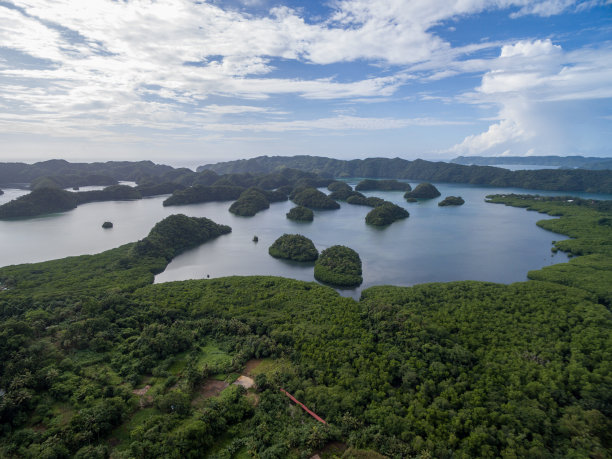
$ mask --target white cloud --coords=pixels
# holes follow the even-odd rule
[[[546,16],[566,10],[592,7],[598,3],[569,0],[444,0],[415,1],[401,0],[338,0],[331,3],[331,17],[307,21],[301,11],[280,5],[260,16],[222,8],[213,3],[184,0],[53,0],[12,0],[13,8],[0,5],[0,41],[2,47],[37,60],[31,65],[13,65],[9,59],[0,60],[0,128],[5,132],[41,133],[57,136],[83,135],[106,136],[118,127],[157,130],[162,134],[174,130],[242,130],[249,125],[261,130],[319,129],[384,129],[434,121],[424,118],[402,119],[389,116],[329,118],[319,112],[317,121],[276,119],[290,114],[277,100],[290,96],[313,101],[386,101],[418,76],[423,83],[465,74],[486,72],[477,91],[479,103],[494,103],[506,108],[505,99],[516,92],[549,101],[602,98],[611,92],[609,65],[594,66],[595,60],[604,57],[600,51],[566,53],[549,40],[523,41],[503,46],[498,60],[468,58],[472,53],[501,46],[495,42],[474,43],[454,48],[431,29],[447,20],[496,9]],[[357,61],[375,65],[370,75],[357,77],[326,73],[326,65]],[[317,69],[310,77],[280,76],[275,67],[280,59]],[[503,131],[513,140],[511,125],[524,125],[514,118],[480,139],[477,135],[469,142],[484,145]],[[243,5],[254,6],[264,4],[256,0],[239,0]],[[227,127],[232,116],[239,118],[235,128]],[[258,122],[246,124],[242,118],[250,115]]]
[[[237,123],[227,124],[206,124],[203,129],[222,132],[225,131],[261,131],[274,132],[297,131],[326,130],[336,131],[347,130],[381,130],[396,129],[411,126],[429,126],[452,125],[465,124],[462,122],[422,118],[407,119],[359,117],[355,116],[340,115],[335,117],[307,120],[275,121],[261,123],[255,123],[241,124]]]
[[[497,154],[508,149],[514,154],[523,154],[530,149],[538,154],[563,154],[574,153],[580,150],[580,144],[570,142],[581,123],[572,114],[583,112],[592,101],[612,98],[612,47],[593,49],[582,49],[566,52],[558,45],[553,44],[550,40],[521,41],[502,47],[499,58],[490,63],[491,69],[483,75],[480,87],[473,93],[465,95],[465,100],[475,103],[493,103],[499,107],[498,122],[492,125],[483,133],[466,137],[462,142],[452,147],[450,151],[459,153],[482,154]]]

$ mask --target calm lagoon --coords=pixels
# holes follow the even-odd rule
[[[268,248],[276,238],[285,233],[299,233],[313,240],[319,251],[336,244],[348,245],[359,253],[363,263],[364,282],[359,288],[341,291],[343,295],[358,297],[362,288],[386,284],[407,286],[421,283],[460,280],[475,280],[505,283],[526,280],[527,271],[568,260],[563,253],[551,254],[551,241],[565,238],[535,226],[536,221],[550,217],[521,209],[485,203],[486,194],[503,193],[527,193],[532,191],[453,184],[436,184],[442,194],[441,198],[415,203],[406,203],[401,192],[368,192],[402,206],[410,212],[410,217],[382,229],[366,226],[364,219],[370,208],[341,203],[341,209],[332,211],[315,211],[315,220],[310,223],[299,223],[288,220],[285,215],[294,204],[290,202],[273,203],[270,208],[252,217],[239,217],[227,212],[231,202],[194,204],[185,206],[162,207],[163,196],[140,200],[91,203],[70,211],[26,220],[0,221],[0,266],[34,262],[74,255],[97,253],[145,237],[156,222],[173,213],[183,213],[190,216],[205,217],[232,227],[232,232],[182,254],[173,260],[164,272],[155,277],[157,282],[237,275],[273,275],[313,281],[313,264],[282,261],[268,255]],[[465,205],[458,207],[440,207],[436,204],[447,195],[460,195],[466,200]],[[21,190],[6,190],[2,200],[25,193]],[[598,199],[612,199],[611,195],[573,194]],[[104,230],[100,226],[107,220],[114,223],[114,229]],[[560,194],[564,193],[539,192],[539,194]],[[254,235],[258,236],[259,242],[252,241]],[[347,181],[354,186],[357,180]]]

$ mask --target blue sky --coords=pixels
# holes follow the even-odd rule
[[[0,161],[30,161],[58,158],[73,160],[151,160],[178,165],[192,165],[262,155],[314,154],[341,158],[390,157],[446,159],[461,155],[563,155],[612,156],[612,0],[334,0],[325,2],[249,0],[207,1],[169,0],[0,0]]]

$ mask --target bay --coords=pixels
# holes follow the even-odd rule
[[[362,258],[364,282],[359,288],[339,291],[344,295],[358,297],[362,288],[385,284],[409,286],[420,283],[462,280],[475,280],[508,283],[526,280],[527,271],[568,260],[563,253],[551,254],[551,241],[564,237],[538,228],[535,221],[550,217],[521,209],[485,203],[486,194],[534,191],[452,184],[436,184],[442,194],[441,198],[415,203],[406,203],[401,192],[367,192],[368,196],[378,196],[402,206],[410,212],[410,217],[382,229],[366,225],[364,219],[370,208],[342,203],[339,210],[316,212],[312,223],[300,223],[288,220],[285,215],[294,204],[290,202],[273,203],[270,208],[252,217],[240,217],[227,212],[231,202],[202,203],[184,206],[162,207],[164,196],[132,201],[118,201],[85,204],[71,211],[26,220],[0,221],[0,265],[34,262],[74,255],[97,253],[145,237],[154,224],[169,215],[176,213],[209,218],[216,222],[232,226],[232,232],[184,253],[174,259],[162,274],[156,275],[156,282],[238,275],[273,275],[313,281],[313,264],[282,261],[268,255],[268,247],[283,233],[298,233],[312,239],[319,251],[336,244],[346,245],[357,251]],[[436,204],[447,195],[460,195],[466,200],[465,205],[458,207],[440,207]],[[610,195],[571,194],[599,199],[612,199]],[[113,222],[114,228],[105,231],[100,225],[107,220]],[[539,192],[539,194],[556,195],[567,193]],[[252,239],[255,235],[260,239],[256,244]],[[354,186],[359,180],[349,180]]]

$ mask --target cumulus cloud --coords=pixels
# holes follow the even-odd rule
[[[332,118],[320,115],[317,122],[288,119],[291,113],[277,102],[286,96],[318,102],[340,101],[385,101],[419,76],[420,81],[438,81],[469,72],[486,72],[476,93],[481,102],[497,103],[510,113],[504,94],[524,93],[548,100],[599,98],[611,91],[603,82],[610,77],[608,66],[593,67],[599,51],[567,53],[549,40],[527,41],[502,46],[499,59],[469,59],[470,54],[501,45],[495,42],[470,43],[456,48],[432,30],[440,23],[485,11],[504,9],[518,17],[530,14],[544,16],[596,6],[599,2],[570,0],[442,0],[415,1],[401,0],[336,0],[329,3],[329,16],[308,21],[300,10],[278,5],[263,13],[255,14],[224,8],[214,3],[185,0],[90,0],[78,3],[72,0],[15,0],[0,3],[0,54],[4,48],[20,55],[19,63],[9,56],[0,61],[0,128],[5,132],[26,132],[60,136],[76,135],[105,136],[119,127],[145,128],[163,133],[179,130],[232,130],[230,118],[235,117],[237,130],[261,130],[330,129],[385,129],[432,122],[429,118],[374,117]],[[528,135],[520,119],[502,118],[498,127],[464,142],[464,149],[506,135],[508,141]],[[338,75],[331,65],[349,62],[372,64],[372,71],[358,76]],[[289,77],[278,71],[279,62],[287,61],[318,70],[302,77],[299,71]],[[241,0],[242,5],[261,6],[269,2]],[[239,118],[251,114],[257,122],[245,123]]]
[[[580,152],[581,145],[571,140],[579,137],[574,134],[581,124],[574,114],[583,112],[594,101],[612,98],[612,47],[593,49],[581,49],[567,52],[547,38],[546,40],[521,41],[502,47],[499,57],[490,63],[491,69],[483,75],[480,85],[475,92],[467,95],[465,100],[474,103],[492,103],[499,107],[498,120],[483,133],[468,136],[460,143],[452,147],[449,151],[464,154],[497,154],[509,150],[514,154],[525,154],[529,151],[539,154],[567,154]]]
[[[450,121],[427,118],[404,119],[360,117],[354,116],[341,115],[334,117],[308,120],[274,121],[262,123],[248,124],[240,124],[236,123],[228,124],[207,124],[204,129],[216,131],[259,131],[276,132],[295,131],[318,130],[329,130],[333,131],[346,130],[383,130],[396,129],[411,126],[433,126],[463,124],[462,122]]]

